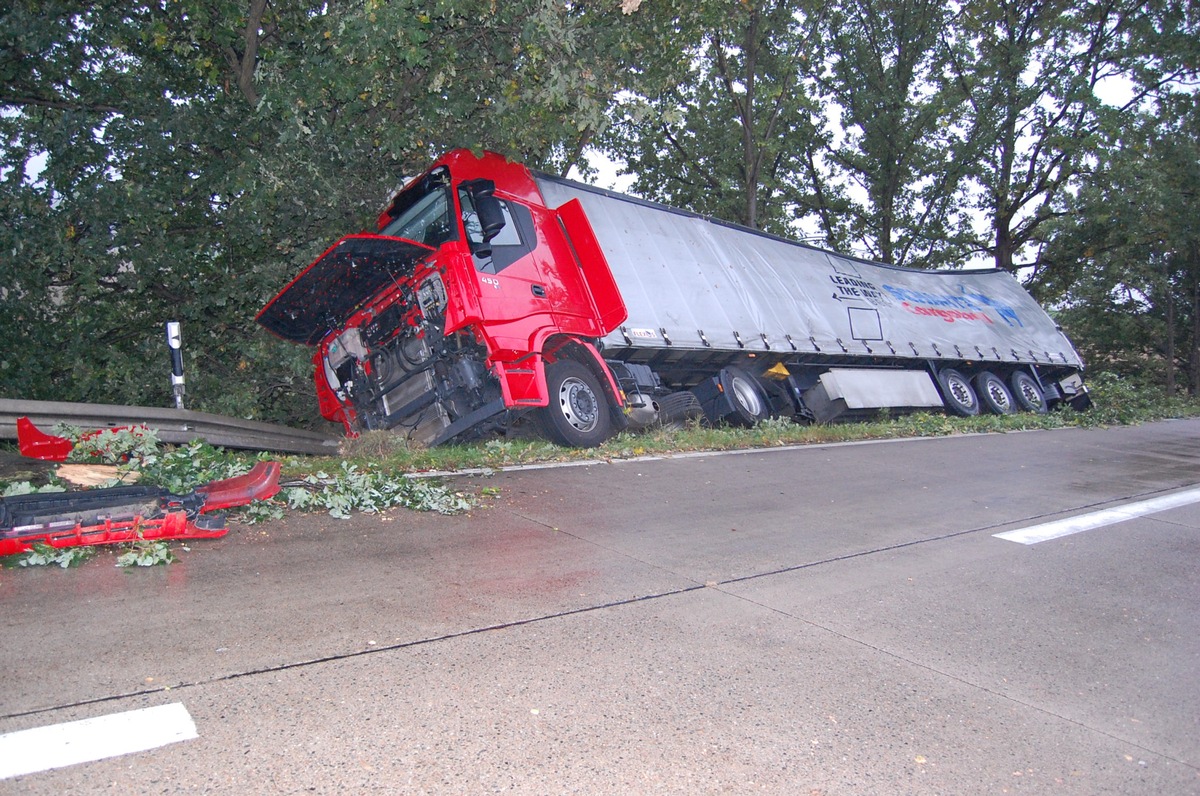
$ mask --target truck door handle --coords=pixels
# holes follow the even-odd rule
[[[545,288],[541,285],[534,284],[531,287],[532,292],[535,297],[542,298],[546,298],[546,293]]]

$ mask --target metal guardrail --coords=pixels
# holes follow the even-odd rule
[[[281,425],[186,410],[168,408],[25,400],[0,399],[0,438],[16,439],[16,419],[25,415],[44,432],[51,433],[55,425],[63,423],[89,430],[138,425],[144,425],[156,431],[159,441],[180,445],[199,439],[214,445],[232,448],[318,455],[336,455],[341,438]]]

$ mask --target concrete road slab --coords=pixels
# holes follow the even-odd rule
[[[57,704],[67,692],[75,702],[192,683],[364,650],[377,646],[433,638],[685,588],[689,581],[508,512],[484,509],[470,516],[447,517],[406,511],[336,520],[322,515],[291,518],[264,526],[241,527],[225,539],[193,543],[177,564],[150,569],[121,570],[108,552],[77,570],[46,569],[0,572],[0,635],[0,711],[21,712]]]
[[[1195,770],[1108,733],[899,657],[713,588],[591,613],[417,646],[174,692],[194,717],[201,739],[146,753],[9,781],[10,792],[239,793],[791,793],[812,794],[1059,793],[1072,794],[1189,793],[1197,787]]]
[[[0,793],[244,793],[249,792],[955,794],[961,793],[1200,794],[1199,510],[1185,506],[1029,547],[996,538],[994,533],[1200,485],[1200,420],[1115,429],[1009,434],[689,457],[507,473],[485,480],[500,496],[469,516],[299,517],[195,545],[178,566],[124,573],[102,558],[74,571],[0,571],[0,733],[179,701],[195,720],[199,738],[149,751],[0,781]]]

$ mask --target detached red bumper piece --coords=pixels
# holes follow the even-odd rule
[[[17,419],[18,448],[22,456],[44,460],[61,462],[66,460],[73,447],[71,440],[42,432],[28,417],[22,416]]]
[[[118,543],[139,540],[217,538],[229,532],[225,515],[208,513],[272,497],[279,491],[280,463],[260,462],[246,475],[209,483],[185,495],[174,495],[161,488],[146,486],[126,486],[75,492],[34,494],[0,498],[0,557],[28,551],[35,542],[61,547]]]

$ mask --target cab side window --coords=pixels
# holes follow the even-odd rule
[[[474,258],[476,270],[496,274],[533,251],[536,239],[530,211],[522,205],[504,200],[499,201],[506,224],[491,241],[491,256],[476,254]],[[465,233],[472,248],[483,243],[483,234],[471,195],[466,191],[459,191]]]

